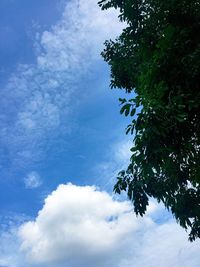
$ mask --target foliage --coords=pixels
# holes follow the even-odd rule
[[[200,236],[200,0],[102,0],[98,3],[102,9],[119,8],[120,13],[119,18],[126,26],[119,37],[114,41],[110,40],[105,42],[105,48],[102,55],[111,67],[111,88],[120,88],[131,94],[130,100],[120,99],[121,105],[121,113],[132,116],[133,120],[127,128],[126,133],[131,133],[134,137],[130,164],[126,170],[119,173],[117,182],[114,188],[115,192],[119,193],[123,190],[127,191],[128,197],[132,200],[136,214],[144,215],[150,198],[152,197],[163,203],[170,210],[182,227],[190,230],[189,236],[190,242]]]

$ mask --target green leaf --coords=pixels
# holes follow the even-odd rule
[[[137,108],[132,108],[131,113],[130,115],[133,116],[135,115],[136,109]]]
[[[124,103],[128,101],[124,98],[122,99],[123,98],[119,98],[120,103],[121,101],[120,105],[124,104]]]
[[[122,115],[125,111],[125,116],[127,116],[129,114],[130,110],[130,108],[131,104],[126,104],[121,108],[120,112]]]

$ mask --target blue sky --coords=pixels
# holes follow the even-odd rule
[[[162,267],[171,266],[184,266],[197,267],[200,260],[198,249],[199,242],[189,243],[186,234],[162,207],[151,201],[147,215],[143,218],[136,218],[132,211],[132,205],[123,197],[113,196],[112,190],[117,172],[127,165],[130,155],[131,137],[125,135],[125,128],[130,119],[120,116],[118,98],[125,95],[121,90],[109,90],[109,69],[100,56],[104,40],[116,37],[124,26],[117,20],[117,11],[102,12],[94,1],[70,0],[57,0],[53,1],[45,0],[28,1],[22,0],[1,0],[0,5],[1,12],[0,25],[1,42],[0,47],[0,83],[1,87],[0,98],[0,194],[0,233],[1,237],[0,252],[0,267],[11,267],[37,266],[68,267],[96,266],[101,267],[114,266],[118,267],[141,266],[153,267],[157,264]]]

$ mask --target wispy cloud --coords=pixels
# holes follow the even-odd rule
[[[17,70],[10,77],[7,83],[1,92],[0,97],[1,114],[0,119],[0,141],[2,148],[1,165],[4,165],[3,157],[8,156],[7,164],[10,162],[9,168],[23,167],[38,161],[52,143],[56,136],[60,135],[66,135],[71,129],[70,118],[74,107],[77,103],[76,96],[80,94],[82,77],[92,69],[97,68],[96,60],[101,60],[99,55],[105,39],[116,36],[122,26],[118,21],[116,11],[106,12],[102,12],[95,1],[82,1],[75,0],[73,1],[67,1],[61,19],[50,30],[37,34],[36,46],[37,46],[36,64],[30,65],[19,65]],[[12,159],[8,158],[12,155]]]
[[[42,181],[38,173],[34,171],[29,173],[28,173],[26,177],[24,179],[24,183],[26,188],[28,189],[32,189],[40,187],[42,183]]]
[[[96,177],[95,183],[101,186],[104,190],[108,191],[112,190],[115,183],[118,172],[124,169],[126,169],[130,161],[131,153],[132,142],[129,138],[125,138],[122,142],[122,140],[115,143],[110,144],[110,147],[108,147],[105,156],[105,160],[97,164],[94,169],[95,175],[95,179]]]
[[[30,218],[24,215],[10,214],[8,212],[7,216],[0,216],[0,241],[1,239],[0,246],[0,266],[5,267],[22,267],[24,262],[24,256],[20,251],[20,241],[18,238],[18,230],[20,226],[21,225]]]

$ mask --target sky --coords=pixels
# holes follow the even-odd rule
[[[109,68],[100,55],[106,39],[115,39],[125,25],[118,21],[118,10],[101,11],[95,0],[37,0],[33,1],[21,0],[0,0],[1,15],[0,20],[0,137],[0,267],[106,267],[110,266],[119,267],[151,267],[155,266],[166,267],[198,267],[200,262],[199,241],[189,243],[187,234],[175,221],[162,205],[151,199],[147,214],[142,218],[134,216],[132,204],[124,196],[114,195],[112,191],[117,173],[128,165],[130,156],[131,136],[125,136],[125,129],[130,119],[119,114],[119,97],[124,97],[124,91],[109,89],[110,72]]]

